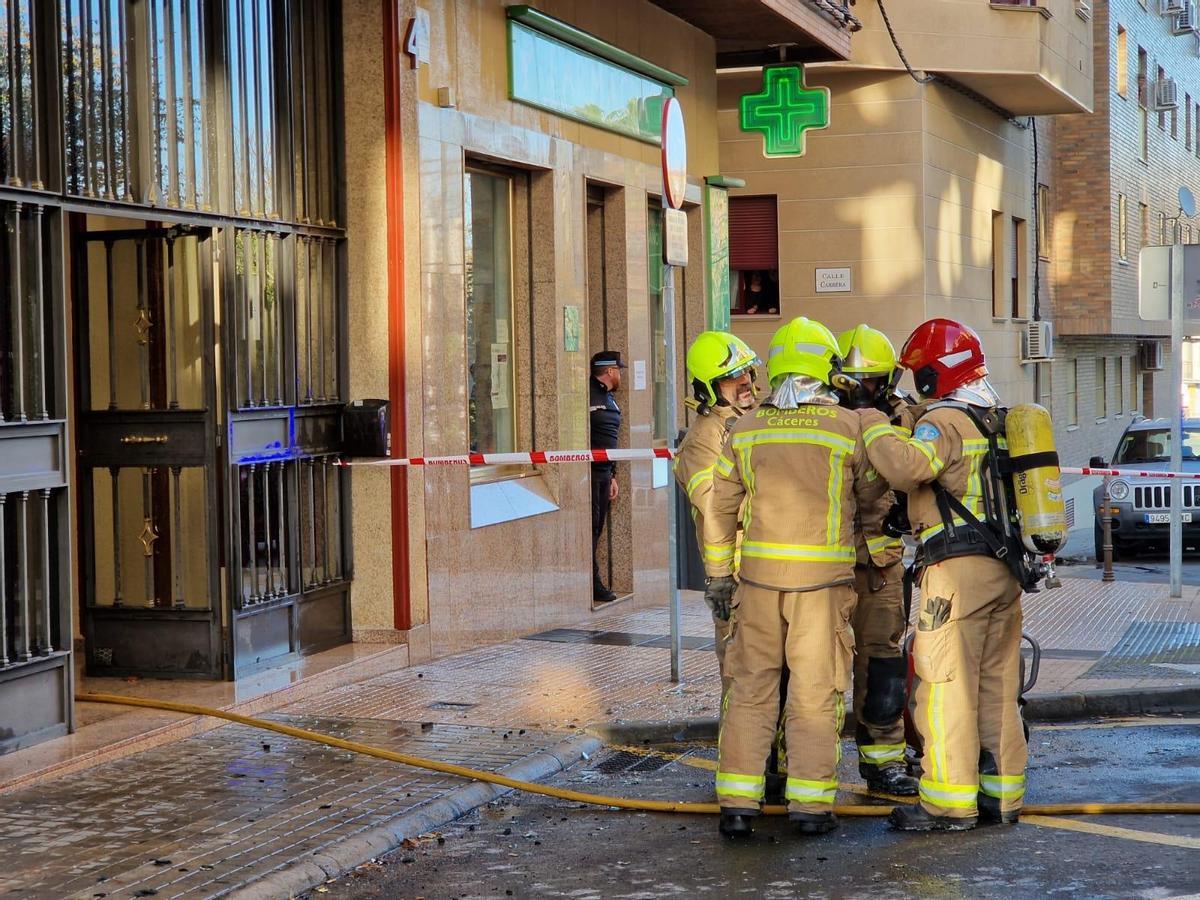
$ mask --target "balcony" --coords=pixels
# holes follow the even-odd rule
[[[857,9],[852,11],[845,0],[650,0],[656,5],[712,36],[717,44],[717,67],[754,66],[783,61],[812,62],[846,60],[850,55],[852,30],[857,27]]]
[[[942,75],[977,93],[1013,115],[1043,115],[1090,112],[1093,106],[1092,24],[1089,7],[1076,0],[884,0],[900,45],[913,68]],[[859,3],[853,10],[864,26],[855,36],[849,68],[904,69],[889,38],[877,3]]]

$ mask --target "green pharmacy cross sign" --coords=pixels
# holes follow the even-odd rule
[[[764,90],[760,93],[743,95],[740,100],[740,128],[744,131],[760,131],[764,138],[764,157],[802,156],[805,151],[805,132],[809,129],[825,129],[829,124],[830,90],[824,87],[808,88],[804,82],[804,74],[801,65],[771,66],[764,70]]]

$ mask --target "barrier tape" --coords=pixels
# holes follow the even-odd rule
[[[370,459],[362,458],[339,460],[334,465],[345,466],[468,466],[548,464],[570,462],[624,462],[674,458],[676,451],[670,448],[646,448],[638,449],[533,451],[529,452],[454,455],[450,456]],[[1200,472],[1174,472],[1083,467],[1060,467],[1063,475],[1106,476],[1128,478],[1166,478],[1200,480]]]
[[[573,462],[619,462],[674,458],[676,452],[669,448],[647,448],[643,449],[581,450],[567,450],[455,455],[451,456],[339,460],[334,465],[353,466],[465,466],[543,464]]]

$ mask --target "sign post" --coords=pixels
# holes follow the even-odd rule
[[[675,266],[687,266],[687,217],[681,209],[686,189],[687,165],[686,137],[682,112],[678,99],[667,98],[663,108],[661,135],[661,159],[663,178],[662,204],[663,208],[663,284],[664,336],[668,357],[666,393],[667,435],[673,436],[677,434]],[[668,562],[671,682],[682,682],[682,649],[681,604],[678,580],[678,526],[676,506],[673,493],[667,504],[668,516]]]

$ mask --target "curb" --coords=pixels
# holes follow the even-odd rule
[[[397,848],[405,838],[417,836],[442,826],[491,801],[510,793],[512,789],[477,781],[472,781],[434,801],[397,816],[388,822],[347,838],[312,854],[308,859],[294,862],[232,890],[224,896],[233,900],[275,900],[300,894],[373,858]],[[581,733],[500,770],[500,774],[519,780],[533,781],[553,775],[602,748],[602,739]]]
[[[1200,685],[1152,690],[1138,689],[1121,689],[1076,693],[1052,693],[1028,697],[1024,709],[1024,717],[1030,722],[1046,722],[1105,717],[1117,717],[1147,714],[1187,713],[1200,711]],[[714,717],[690,719],[628,722],[590,725],[586,730],[609,744],[654,744],[717,739],[720,721]],[[842,735],[853,735],[852,717],[847,710],[847,724]]]
[[[1153,690],[1133,689],[1106,690],[1083,693],[1060,693],[1029,697],[1024,710],[1025,719],[1044,722],[1101,717],[1114,717],[1158,713],[1186,713],[1200,711],[1200,685]]]

